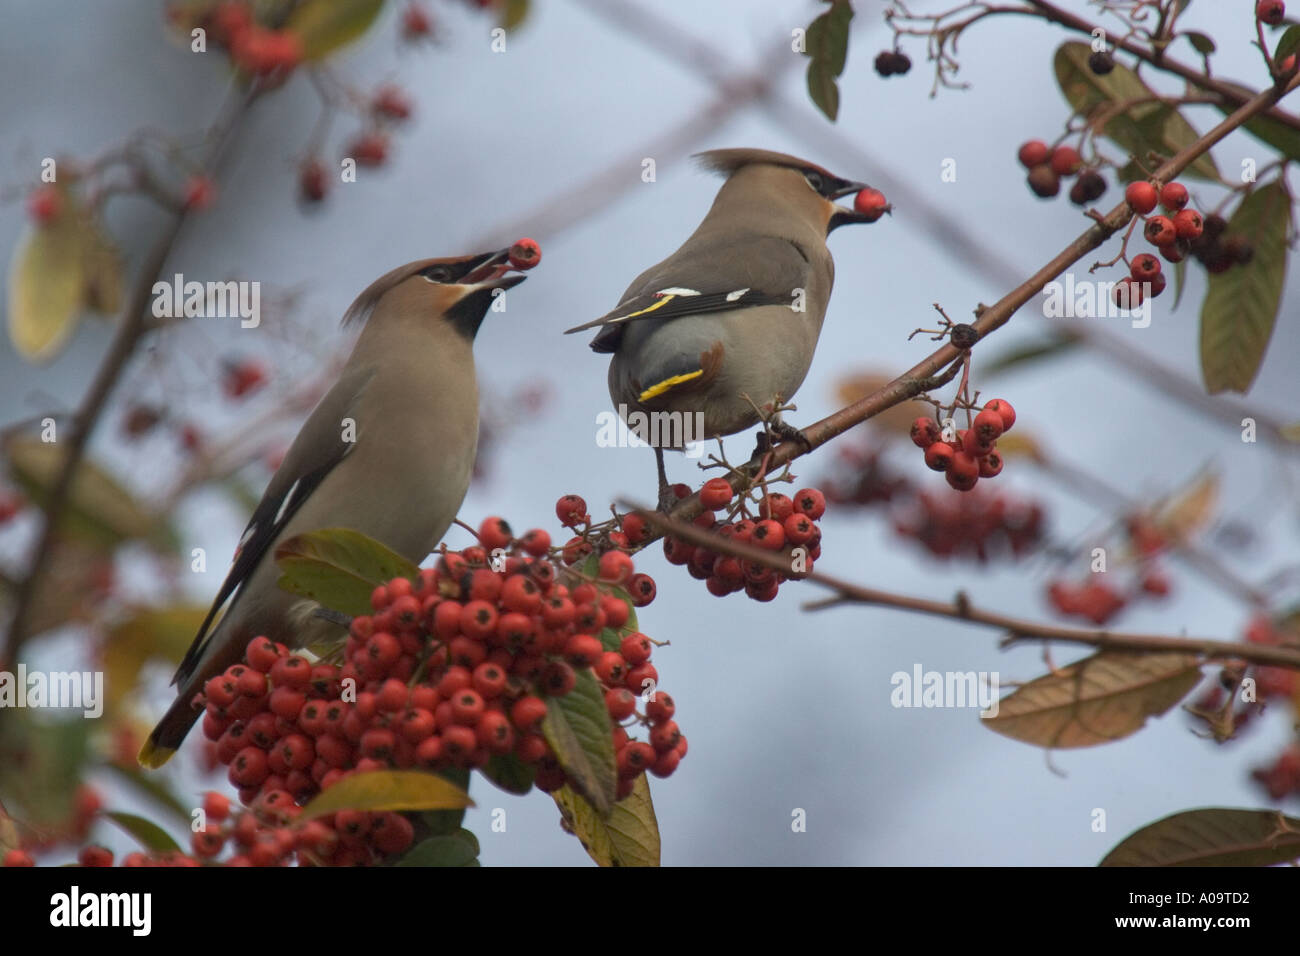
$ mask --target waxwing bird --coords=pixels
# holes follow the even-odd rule
[[[825,239],[840,224],[872,221],[872,216],[836,204],[834,200],[869,187],[841,178],[808,161],[763,149],[719,149],[697,155],[702,167],[727,177],[706,217],[678,250],[634,279],[614,311],[567,332],[599,328],[590,348],[612,355],[608,374],[609,394],[624,419],[641,412],[628,426],[655,447],[662,509],[672,500],[663,464],[663,448],[681,448],[684,428],[692,441],[733,434],[753,425],[793,397],[810,367],[833,285],[834,264]],[[655,419],[664,424],[647,437],[638,426]]]
[[[270,482],[241,539],[231,569],[173,680],[179,695],[142,748],[139,759],[145,766],[158,767],[176,750],[201,712],[190,705],[207,680],[240,660],[248,643],[259,635],[296,647],[343,635],[341,627],[312,614],[316,604],[279,588],[274,552],[279,543],[298,534],[328,527],[345,527],[364,533],[417,563],[437,545],[455,517],[469,485],[477,448],[478,402],[472,342],[495,296],[526,278],[510,272],[509,249],[487,254],[411,262],[374,281],[349,307],[342,324],[363,326],[340,376],[308,418]]]

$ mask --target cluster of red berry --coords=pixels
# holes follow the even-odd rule
[[[789,572],[778,571],[763,564],[728,556],[671,536],[664,538],[664,555],[670,564],[685,566],[690,576],[704,581],[709,592],[720,597],[743,590],[751,598],[764,603],[775,598],[783,581],[809,573],[821,553],[821,530],[817,522],[826,511],[826,498],[818,488],[804,488],[792,496],[771,492],[760,495],[755,513],[750,512],[748,495],[738,497],[725,477],[708,480],[698,494],[704,510],[693,523],[729,540],[752,545],[781,556],[781,563],[791,568]],[[639,515],[629,514],[622,517],[622,532],[627,542],[634,545],[648,539],[648,527]],[[679,499],[690,495],[689,487],[681,483],[673,489]],[[727,512],[720,522],[715,512],[723,511]]]
[[[1047,596],[1053,607],[1063,615],[1080,617],[1100,626],[1109,622],[1132,601],[1144,595],[1164,597],[1170,592],[1169,580],[1159,571],[1147,571],[1138,578],[1131,589],[1121,589],[1096,576],[1077,584],[1072,584],[1059,580],[1052,580],[1047,587]]]
[[[1203,236],[1204,219],[1197,210],[1185,208],[1190,198],[1186,187],[1177,181],[1160,186],[1147,181],[1135,181],[1126,188],[1125,201],[1144,221],[1143,235],[1167,261],[1178,263],[1191,251],[1191,245]],[[1148,293],[1152,297],[1158,296],[1167,286],[1159,259],[1147,252],[1126,260],[1131,274],[1116,285],[1113,292],[1114,301],[1123,308],[1134,308],[1143,302]],[[1151,215],[1158,203],[1169,215]]]
[[[1011,498],[999,492],[982,488],[970,494],[954,495],[919,492],[913,501],[895,515],[894,528],[898,534],[916,541],[938,558],[973,557],[982,563],[1001,553],[1009,552],[1018,558],[1041,545],[1045,531],[1045,515],[1040,505]]]
[[[590,670],[604,690],[619,774],[619,797],[628,795],[641,772],[670,776],[686,752],[686,741],[674,719],[673,699],[659,690],[650,637],[629,628],[629,602],[640,607],[654,598],[654,580],[635,571],[631,556],[616,549],[600,555],[592,580],[575,577],[573,587],[561,583],[553,562],[550,535],[537,528],[516,539],[503,519],[490,518],[479,528],[480,545],[444,555],[414,582],[399,577],[376,589],[371,601],[375,614],[353,619],[342,665],[312,662],[263,637],[251,642],[244,661],[207,682],[198,701],[205,709],[202,728],[245,805],[289,808],[352,774],[387,768],[436,770],[485,767],[494,756],[511,755],[534,768],[537,788],[551,792],[565,783],[565,775],[541,730],[550,698],[566,696],[577,684],[579,671]],[[399,851],[410,824],[339,813],[319,824],[338,832],[347,863]],[[623,721],[648,728],[648,742],[631,739]],[[338,862],[321,847],[313,848],[319,862]],[[643,717],[636,713],[639,698],[646,701]],[[343,840],[344,829],[364,840]]]
[[[302,40],[291,31],[266,28],[256,22],[251,4],[243,0],[222,0],[200,21],[216,45],[228,50],[232,61],[240,70],[258,77],[285,76],[301,63],[303,56]],[[173,8],[178,16],[182,11],[178,5]]]
[[[1050,198],[1059,194],[1061,179],[1078,176],[1068,196],[1074,204],[1081,206],[1099,199],[1108,187],[1103,176],[1094,168],[1085,168],[1080,152],[1073,147],[1061,143],[1051,148],[1043,140],[1030,140],[1021,145],[1018,152],[1018,159],[1027,170],[1027,185],[1040,198]]]
[[[1003,470],[1003,460],[996,448],[996,440],[1015,425],[1016,415],[1013,407],[1003,399],[995,399],[988,402],[975,416],[969,427],[944,439],[943,426],[933,417],[917,417],[911,428],[911,441],[924,451],[926,465],[933,470],[944,472],[950,486],[959,491],[968,491],[974,488],[979,478],[993,478]]]

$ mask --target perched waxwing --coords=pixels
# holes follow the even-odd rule
[[[363,326],[339,379],[311,413],[270,482],[241,539],[230,571],[173,680],[179,695],[142,748],[139,759],[145,766],[158,767],[176,750],[201,712],[191,702],[207,680],[239,661],[252,638],[262,635],[295,647],[344,636],[342,627],[314,614],[315,603],[278,588],[277,544],[298,534],[328,527],[347,527],[374,538],[416,563],[437,545],[455,517],[469,485],[477,448],[478,398],[472,348],[476,334],[498,291],[513,287],[526,277],[510,273],[509,249],[487,254],[411,262],[382,276],[361,293],[345,314],[342,324]]]
[[[672,500],[663,464],[663,448],[681,448],[680,432],[693,441],[736,433],[759,422],[762,416],[793,397],[810,367],[833,285],[834,264],[825,239],[838,226],[879,217],[835,204],[834,200],[869,187],[841,178],[805,160],[761,149],[719,149],[697,155],[702,167],[727,177],[707,216],[678,250],[634,279],[614,311],[568,332],[599,328],[590,348],[613,355],[607,376],[611,398],[632,431],[656,447],[661,509]],[[642,430],[654,419],[649,438]]]

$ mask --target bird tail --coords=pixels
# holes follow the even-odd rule
[[[179,747],[203,711],[192,706],[191,694],[180,694],[143,744],[137,758],[141,765],[150,769],[156,769],[164,765]]]

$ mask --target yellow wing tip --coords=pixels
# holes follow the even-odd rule
[[[137,758],[139,764],[149,769],[157,769],[163,766],[175,753],[175,748],[163,747],[156,744],[152,739],[148,739],[142,746]]]
[[[670,377],[644,390],[638,397],[638,401],[645,402],[658,396],[676,386],[699,377],[704,374],[704,369]]]

